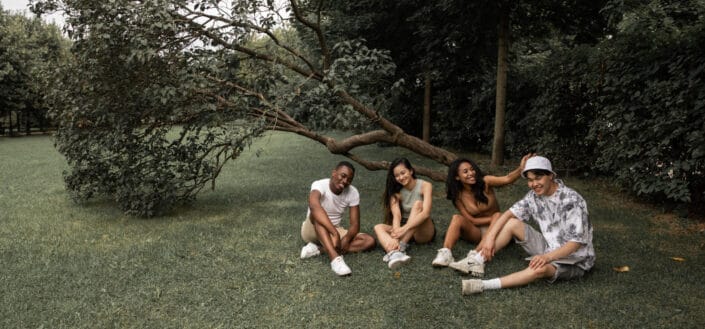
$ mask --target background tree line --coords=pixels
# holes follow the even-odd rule
[[[47,118],[48,104],[43,100],[47,90],[51,87],[49,78],[60,65],[67,60],[69,41],[62,36],[58,26],[47,24],[38,18],[29,18],[20,13],[14,13],[4,10],[0,4],[0,135],[8,135],[29,134],[34,131],[45,132],[54,126]]]
[[[609,176],[628,190],[654,201],[689,203],[691,214],[697,214],[705,194],[705,127],[702,48],[705,6],[701,1],[630,0],[578,1],[383,1],[379,0],[343,1],[155,1],[140,3],[119,0],[108,2],[35,0],[34,11],[64,11],[75,61],[65,64],[49,99],[54,107],[52,117],[60,124],[56,143],[73,169],[67,176],[67,185],[79,201],[100,194],[112,196],[129,214],[154,215],[192,197],[208,182],[214,182],[221,167],[266,130],[289,131],[318,141],[333,153],[343,154],[371,170],[386,168],[385,159],[362,159],[355,154],[354,147],[381,143],[401,146],[445,165],[456,156],[449,149],[517,156],[531,149],[552,158],[563,173]],[[352,134],[336,140],[324,132],[340,128]],[[418,171],[436,180],[444,175],[428,167]],[[505,64],[506,84],[497,83]],[[500,133],[503,148],[492,147]],[[506,97],[496,93],[506,87]]]

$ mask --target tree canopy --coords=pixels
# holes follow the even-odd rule
[[[382,143],[400,146],[444,165],[457,155],[437,145],[488,152],[493,135],[499,16],[504,9],[508,15],[509,62],[506,107],[506,148],[514,157],[531,149],[553,158],[560,170],[610,175],[639,193],[685,202],[703,194],[702,110],[702,60],[694,54],[701,50],[703,4],[696,0],[677,3],[666,1],[529,2],[405,1],[265,1],[261,0],[131,1],[45,0],[32,2],[35,12],[64,11],[67,34],[72,38],[75,61],[65,65],[50,98],[54,108],[52,115],[60,125],[56,144],[72,166],[65,180],[78,201],[97,195],[111,195],[128,213],[152,216],[192,198],[209,182],[213,185],[221,167],[266,130],[286,131],[317,140],[332,153],[344,155],[371,170],[387,168],[386,159],[365,159],[355,154],[355,147]],[[430,143],[417,138],[422,78],[433,76],[434,137]],[[417,166],[417,173],[442,181],[445,173]],[[339,140],[325,134],[334,128],[351,132]],[[676,112],[679,119],[667,124],[657,121]],[[645,129],[654,130],[655,135],[635,134]]]
[[[46,127],[47,123],[41,121],[45,118],[48,106],[44,100],[45,91],[50,89],[49,79],[62,63],[68,59],[68,41],[62,37],[59,28],[52,24],[47,24],[38,18],[29,18],[19,13],[13,13],[3,10],[0,5],[0,130],[0,134],[15,135],[21,128],[27,131],[28,125]],[[20,120],[25,123],[25,127],[19,127]]]

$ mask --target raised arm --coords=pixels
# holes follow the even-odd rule
[[[521,173],[525,166],[527,160],[535,155],[535,153],[530,153],[523,156],[518,167],[504,176],[498,176],[486,175],[484,178],[485,183],[489,186],[494,187],[498,187],[507,185],[513,183],[521,177]]]

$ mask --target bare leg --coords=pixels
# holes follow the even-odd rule
[[[332,260],[339,256],[336,246],[334,244],[330,234],[322,225],[319,225],[314,222],[313,224],[315,228],[317,236],[323,248],[325,253],[328,254],[330,260]]]
[[[445,236],[443,247],[450,249],[452,249],[460,237],[468,241],[478,243],[482,236],[481,230],[470,221],[458,214],[455,214],[452,218]]]
[[[375,233],[379,242],[383,249],[387,252],[394,250],[399,249],[399,240],[391,237],[392,226],[385,224],[377,224],[374,228]]]
[[[358,252],[370,250],[375,247],[375,242],[374,238],[370,235],[365,233],[358,233],[355,237],[350,243],[349,252]]]
[[[540,268],[541,269],[534,270],[529,267],[521,271],[510,274],[506,276],[500,278],[502,288],[506,288],[515,287],[526,285],[534,281],[544,278],[552,278],[556,271],[556,269],[552,264],[547,264]]]
[[[521,241],[524,241],[525,237],[525,225],[527,225],[515,218],[510,218],[506,223],[497,236],[495,240],[495,250],[498,251],[506,247],[513,238],[516,238]]]
[[[410,225],[411,229],[408,230],[399,240],[403,241],[407,243],[413,238],[418,243],[425,243],[431,241],[435,232],[435,227],[429,217],[421,217],[421,213],[423,210],[423,203],[420,201],[416,201],[410,213],[408,221],[406,225]]]

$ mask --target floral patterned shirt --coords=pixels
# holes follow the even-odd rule
[[[582,196],[572,189],[565,186],[561,180],[557,179],[558,189],[550,196],[538,196],[533,190],[528,192],[523,199],[515,203],[509,210],[520,220],[526,222],[533,218],[538,225],[542,234],[548,245],[548,252],[552,251],[571,241],[579,243],[581,247],[567,258],[576,260],[575,265],[584,270],[589,270],[594,264],[596,258],[592,242],[593,229],[588,217],[588,211],[586,203]]]

